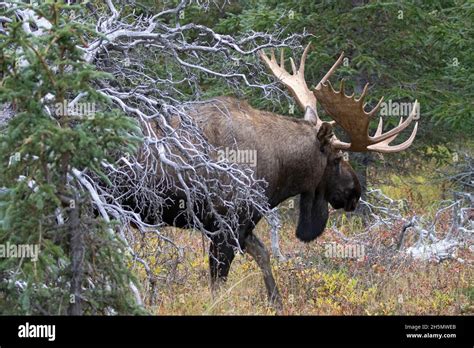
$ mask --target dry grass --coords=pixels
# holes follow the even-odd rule
[[[273,268],[284,302],[284,314],[333,315],[449,314],[474,314],[474,292],[472,259],[462,263],[453,260],[440,263],[412,261],[396,254],[388,255],[384,260],[377,256],[360,259],[334,258],[325,257],[325,243],[339,241],[338,237],[329,229],[320,240],[310,244],[300,243],[294,236],[294,224],[288,223],[282,227],[281,240],[282,249],[291,258],[286,262],[273,261]],[[214,314],[224,315],[273,314],[273,310],[267,305],[266,295],[261,273],[252,259],[247,254],[237,256],[233,263],[228,280],[213,298],[209,286],[207,253],[203,253],[202,239],[198,233],[184,230],[170,229],[169,233],[179,245],[185,246],[184,256],[173,270],[173,276],[161,266],[154,270],[159,275],[165,274],[157,286],[155,294],[155,304],[148,307],[153,314],[166,315],[191,315]],[[257,225],[256,233],[269,245],[269,236],[265,223]]]

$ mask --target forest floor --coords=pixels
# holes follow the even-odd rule
[[[295,212],[284,215],[280,232],[280,242],[281,250],[288,260],[282,262],[272,257],[273,271],[284,302],[283,315],[474,315],[474,253],[469,243],[462,245],[456,252],[455,257],[440,262],[415,260],[405,253],[406,247],[414,243],[416,237],[408,233],[401,250],[397,248],[403,226],[401,222],[393,228],[365,231],[359,219],[348,217],[343,213],[332,211],[330,220],[336,218],[341,222],[338,230],[329,227],[316,241],[306,244],[297,240],[295,235],[296,207]],[[157,278],[154,286],[146,281],[143,269],[138,269],[143,291],[146,295],[147,308],[153,315],[258,315],[275,314],[274,310],[268,305],[262,275],[253,259],[247,254],[237,255],[232,265],[228,280],[213,297],[210,290],[207,249],[209,244],[195,231],[167,228],[167,236],[184,250],[180,257],[173,246],[158,239],[145,243],[149,254],[144,256],[150,263]],[[434,210],[429,208],[429,202],[434,202],[445,188],[434,187],[430,181],[411,176],[409,181],[392,178],[397,184],[382,186],[383,191],[395,196],[409,197],[412,208],[411,214],[432,214]],[[347,244],[347,240],[356,235],[363,235],[364,251],[361,257],[340,257],[326,253],[329,245]],[[265,221],[261,221],[254,231],[270,250],[270,235],[269,228]],[[438,231],[449,231],[451,221],[450,211],[446,211],[439,221]],[[409,195],[405,190],[410,186]]]

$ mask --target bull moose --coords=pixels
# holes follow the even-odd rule
[[[283,51],[279,64],[272,50],[270,57],[261,50],[260,57],[275,77],[287,87],[305,114],[304,119],[291,118],[253,108],[247,103],[231,97],[221,97],[195,107],[192,116],[211,144],[217,148],[236,147],[256,150],[259,155],[254,174],[268,183],[265,193],[272,208],[292,196],[301,195],[296,235],[301,241],[310,242],[324,231],[328,218],[328,203],[335,209],[354,210],[361,195],[361,187],[353,168],[344,158],[342,150],[359,152],[370,151],[386,153],[398,152],[407,149],[412,143],[417,133],[417,123],[407,141],[397,145],[388,145],[413,121],[417,107],[416,101],[408,118],[386,133],[382,133],[383,123],[381,118],[374,136],[368,134],[369,123],[379,109],[383,99],[369,112],[364,111],[364,100],[369,85],[365,86],[359,98],[345,95],[343,79],[339,91],[335,91],[328,79],[342,61],[343,53],[313,90],[309,89],[304,78],[305,62],[310,45],[304,50],[298,69],[291,58],[292,74],[285,70]],[[211,236],[209,256],[211,282],[213,286],[226,278],[235,255],[236,243],[253,257],[262,271],[269,300],[277,309],[282,307],[281,297],[272,273],[269,254],[261,241],[252,232],[262,216],[256,213],[240,217],[240,227],[236,234],[238,238],[230,238],[218,233]],[[190,227],[177,204],[167,204],[162,213],[162,222],[179,227]],[[349,135],[350,143],[343,142],[335,137],[332,128],[336,123]],[[324,123],[318,116],[316,106],[317,100],[334,121]],[[207,215],[202,222],[207,231],[215,231],[217,223]],[[174,203],[181,198],[178,192],[168,192]],[[223,117],[221,112],[222,106],[226,108],[230,117]]]

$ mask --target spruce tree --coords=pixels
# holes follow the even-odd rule
[[[0,257],[0,314],[126,314],[141,311],[130,291],[130,283],[134,280],[127,266],[129,259],[124,242],[114,232],[114,226],[95,213],[90,191],[80,180],[81,175],[97,176],[107,184],[107,178],[102,169],[104,163],[113,164],[118,155],[133,155],[139,146],[141,137],[139,128],[135,121],[116,109],[95,87],[95,81],[108,76],[96,71],[94,66],[85,63],[80,47],[88,36],[95,35],[94,29],[70,18],[82,10],[80,6],[71,6],[56,2],[48,1],[39,5],[15,4],[50,23],[50,27],[38,28],[34,31],[24,29],[21,21],[16,21],[12,10],[7,10],[0,15],[12,19],[0,33],[0,105],[8,106],[15,115],[0,133],[0,245],[14,247],[22,245],[35,245],[39,247],[39,258]]]

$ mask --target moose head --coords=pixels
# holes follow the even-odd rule
[[[341,80],[340,90],[336,91],[328,80],[343,60],[343,52],[330,69],[313,90],[309,90],[304,77],[305,61],[310,47],[309,43],[304,50],[298,69],[291,58],[292,75],[285,70],[283,50],[278,64],[272,49],[270,58],[261,50],[260,57],[275,77],[286,86],[298,104],[305,112],[304,119],[312,123],[316,129],[320,148],[326,159],[324,172],[315,190],[301,194],[300,209],[300,216],[296,232],[297,237],[301,240],[307,242],[313,240],[322,233],[326,225],[328,217],[328,202],[335,209],[343,209],[347,211],[353,211],[356,207],[361,195],[361,186],[355,172],[348,161],[344,159],[343,151],[364,152],[369,151],[385,153],[393,153],[407,149],[412,143],[416,135],[417,127],[416,122],[410,137],[404,142],[398,145],[389,145],[413,120],[417,111],[417,100],[407,120],[400,119],[399,125],[387,132],[383,133],[383,122],[381,117],[373,137],[369,135],[369,124],[376,114],[383,101],[383,96],[372,110],[366,113],[364,100],[368,89],[367,83],[358,99],[353,93],[350,97],[344,93],[344,80]],[[350,142],[344,142],[338,139],[332,132],[332,125],[339,125],[350,138]],[[326,112],[334,121],[324,122],[319,118],[316,106],[318,101]]]

